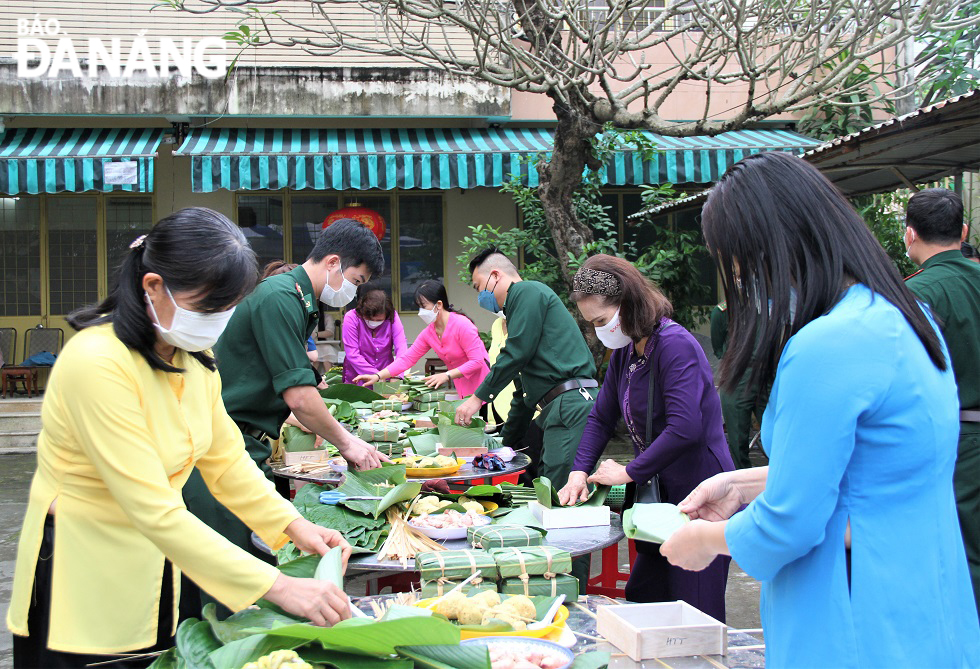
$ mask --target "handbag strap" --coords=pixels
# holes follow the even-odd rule
[[[645,432],[645,439],[647,447],[653,442],[653,406],[655,393],[656,371],[654,354],[659,341],[660,333],[667,324],[659,327],[653,336],[648,341],[648,345],[646,351],[649,361],[649,374],[647,400],[647,410]]]

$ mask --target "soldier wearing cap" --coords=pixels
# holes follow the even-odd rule
[[[936,188],[919,191],[910,199],[907,208],[904,239],[908,257],[922,268],[906,279],[908,286],[917,297],[929,305],[943,332],[957,385],[960,405],[960,434],[954,481],[957,505],[975,596],[980,610],[980,266],[965,257],[961,251],[961,244],[967,236],[968,227],[964,222],[963,205],[958,195],[948,190]]]

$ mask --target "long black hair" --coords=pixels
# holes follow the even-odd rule
[[[425,281],[419,285],[415,292],[414,298],[417,306],[424,308],[421,300],[424,299],[433,305],[437,302],[441,301],[447,312],[460,314],[473,322],[467,315],[452,305],[449,301],[448,294],[443,283],[431,279]]]
[[[139,352],[152,368],[168,372],[183,371],[161,359],[155,350],[156,330],[147,311],[142,277],[149,272],[159,274],[171,292],[194,292],[200,296],[193,306],[201,312],[216,312],[226,310],[249,294],[256,285],[258,274],[256,257],[240,229],[225,216],[210,209],[195,207],[182,209],[160,220],[140,243],[134,245],[120,265],[115,282],[107,298],[100,303],[79,308],[68,316],[68,323],[77,330],[111,322],[116,336],[129,347]],[[215,371],[215,360],[204,352],[192,352],[192,356],[210,370]]]
[[[750,365],[753,369],[751,383],[762,389],[773,379],[785,342],[809,322],[829,312],[842,296],[849,279],[863,284],[898,308],[918,336],[936,367],[944,371],[947,365],[938,336],[882,247],[841,193],[816,168],[799,158],[779,151],[753,155],[731,166],[712,190],[702,212],[702,227],[709,250],[720,268],[730,314],[729,346],[721,365],[721,386],[732,392]],[[797,292],[795,311],[791,313],[791,289]]]

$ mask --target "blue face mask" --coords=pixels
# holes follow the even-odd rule
[[[487,286],[478,293],[478,302],[479,306],[493,313],[497,313],[501,310],[492,291],[492,290],[487,289],[489,283],[489,279],[488,277]]]

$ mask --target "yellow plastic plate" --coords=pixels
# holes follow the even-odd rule
[[[519,630],[508,632],[492,631],[484,632],[465,630],[461,630],[461,639],[467,639],[500,636],[538,638],[552,640],[557,640],[561,635],[569,616],[569,612],[566,606],[561,606],[553,619],[552,624],[537,630]],[[418,607],[426,607],[439,598],[427,598],[414,603]],[[506,598],[506,594],[501,597]]]
[[[465,460],[457,459],[457,464],[453,466],[441,467],[428,467],[422,468],[406,466],[406,474],[408,477],[429,478],[437,478],[454,474],[465,464]],[[406,464],[404,459],[396,459],[394,464]]]

